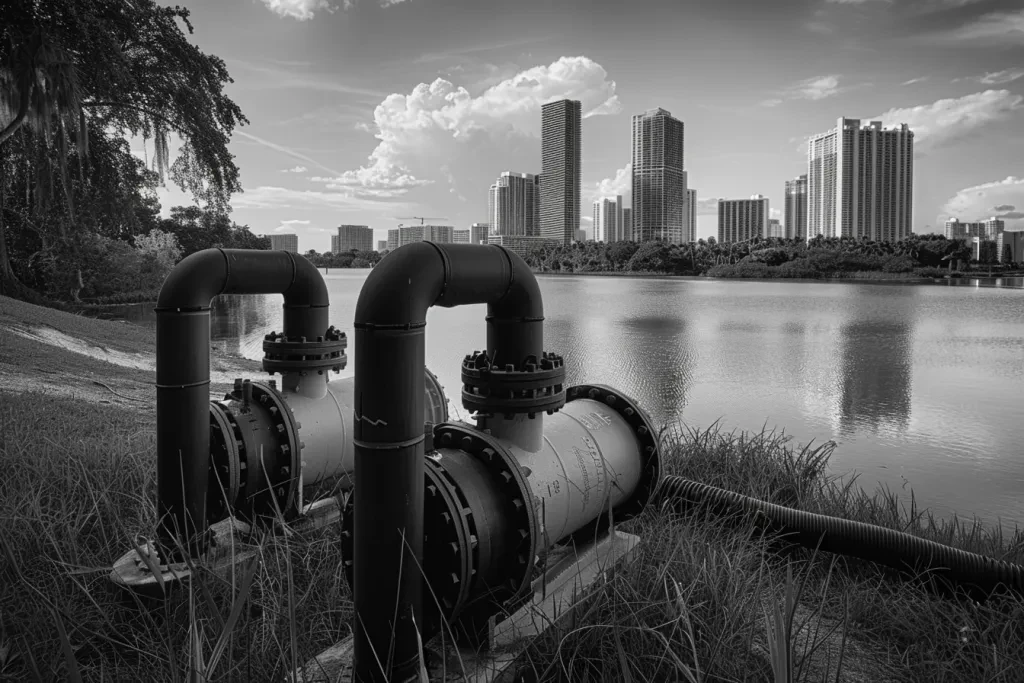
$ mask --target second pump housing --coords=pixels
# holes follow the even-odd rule
[[[462,363],[462,405],[475,414],[477,424],[450,422],[426,426],[423,573],[425,581],[422,634],[425,640],[437,634],[444,623],[452,624],[457,638],[478,646],[485,641],[488,618],[512,612],[530,596],[533,580],[543,573],[547,553],[555,545],[578,539],[582,542],[605,530],[611,520],[626,521],[642,511],[660,483],[662,474],[658,438],[649,417],[632,399],[602,384],[564,387],[565,369],[562,357],[548,353],[500,368],[483,352],[473,352]],[[353,586],[353,524],[354,496],[364,494],[356,488],[343,513],[342,552],[347,581]],[[496,436],[488,426],[494,418],[501,419],[503,436]]]

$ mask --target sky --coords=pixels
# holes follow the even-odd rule
[[[251,122],[235,130],[230,143],[245,191],[232,199],[232,219],[259,234],[296,233],[300,250],[326,251],[339,224],[370,225],[377,241],[399,224],[435,223],[463,228],[486,220],[488,188],[503,171],[540,173],[540,106],[563,97],[582,101],[582,217],[590,217],[594,199],[621,193],[629,206],[630,116],[655,107],[665,108],[685,124],[685,166],[698,198],[698,238],[717,234],[716,198],[769,197],[773,217],[780,215],[785,181],[806,172],[806,137],[833,128],[840,117],[908,124],[915,133],[914,231],[938,233],[949,215],[968,221],[1002,215],[1009,229],[1024,229],[1024,5],[1018,0],[619,0],[174,0],[191,9],[195,45],[225,60],[234,82],[225,89]],[[169,183],[158,191],[164,212],[193,201]],[[137,139],[132,150],[153,162],[152,145]]]

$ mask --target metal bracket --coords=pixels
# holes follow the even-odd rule
[[[534,581],[532,598],[520,609],[500,621],[495,616],[490,619],[488,648],[479,652],[467,649],[451,650],[441,657],[428,658],[428,671],[431,682],[464,681],[468,683],[495,683],[512,681],[517,671],[517,662],[531,641],[554,626],[562,626],[574,619],[576,606],[620,564],[633,558],[640,540],[638,536],[618,531],[611,531],[586,544],[574,548],[570,546],[552,549],[548,570]],[[293,679],[302,683],[321,683],[352,680],[353,637],[349,636],[295,670]],[[425,645],[425,651],[440,652],[442,644],[440,635]],[[451,637],[445,637],[444,644],[450,643]]]

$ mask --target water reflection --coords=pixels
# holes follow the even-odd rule
[[[687,403],[687,392],[692,380],[697,353],[687,321],[681,316],[653,315],[636,315],[616,321],[613,326],[614,352],[621,366],[617,374],[623,383],[623,390],[643,406],[648,406],[656,423],[676,420]]]
[[[912,329],[908,323],[893,321],[866,321],[844,324],[841,329],[843,341],[843,358],[839,424],[842,435],[848,435],[865,425],[875,429],[887,429],[904,432],[909,424],[911,405],[911,379]]]
[[[854,290],[856,294],[848,310],[848,317],[840,327],[841,363],[842,370],[839,403],[839,432],[848,437],[863,427],[876,431],[905,432],[910,421],[911,405],[913,326],[918,288],[914,287],[888,287],[864,286]]]
[[[233,295],[222,295],[214,298],[211,304],[211,346],[215,351],[249,357],[254,346],[258,348],[261,357],[263,336],[271,331],[272,322],[269,318],[272,311],[279,307],[274,303],[280,304],[281,296],[259,295],[255,296]]]

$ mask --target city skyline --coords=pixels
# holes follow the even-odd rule
[[[698,8],[640,0],[627,9],[600,2],[497,6],[485,17],[465,2],[408,0],[385,7],[371,0],[348,3],[332,0],[224,0],[190,6],[199,48],[223,58],[235,82],[226,88],[252,123],[235,131],[231,144],[246,192],[234,196],[232,218],[257,233],[296,232],[304,245],[325,252],[338,223],[370,225],[379,240],[406,215],[437,215],[461,229],[486,219],[488,185],[503,170],[540,171],[540,104],[564,97],[582,101],[582,226],[595,199],[622,194],[629,207],[630,118],[660,106],[684,122],[689,135],[686,167],[699,191],[697,238],[717,234],[714,197],[768,196],[772,207],[783,208],[784,181],[806,172],[806,139],[833,126],[839,116],[908,124],[915,134],[914,230],[939,233],[950,215],[969,222],[1001,214],[1010,230],[1024,227],[1024,174],[1021,170],[1024,68],[1013,49],[1024,45],[1018,26],[1024,15],[1019,2],[920,0],[899,3],[802,1],[765,4],[729,0]],[[191,203],[189,196],[173,188],[158,191],[164,210]],[[142,140],[132,140],[133,151],[145,158]],[[427,21],[438,29],[428,33],[418,30]],[[679,70],[678,63],[709,65]],[[180,148],[172,138],[171,161]],[[596,21],[577,22],[583,12]]]

